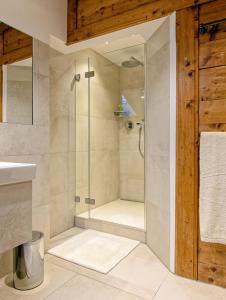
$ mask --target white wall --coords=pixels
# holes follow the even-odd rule
[[[152,250],[171,271],[174,272],[175,242],[175,166],[176,144],[176,62],[175,58],[176,52],[175,27],[175,14],[167,18],[146,44],[146,90],[145,145],[145,157],[146,161],[145,168],[145,183],[145,191],[147,243]]]
[[[7,24],[20,30],[45,43],[49,43],[50,34],[66,42],[67,22],[67,0],[6,0],[0,0],[0,20]]]

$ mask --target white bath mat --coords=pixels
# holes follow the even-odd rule
[[[47,251],[51,254],[61,258],[80,265],[97,271],[103,273],[107,273],[118,263],[132,251],[139,243],[139,241],[137,241],[122,237],[93,230],[86,230],[61,244]]]

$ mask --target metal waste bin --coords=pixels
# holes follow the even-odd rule
[[[23,290],[27,290],[32,289],[38,286],[43,282],[44,278],[44,237],[43,233],[36,231],[32,231],[32,240],[19,246],[14,249],[14,270],[13,274],[14,286],[16,289]]]

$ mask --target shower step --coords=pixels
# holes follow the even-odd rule
[[[128,226],[110,222],[94,219],[89,219],[81,217],[75,217],[75,226],[78,227],[86,229],[93,229],[95,230],[113,234],[140,241],[140,242],[145,243],[146,241],[146,234],[145,230]]]

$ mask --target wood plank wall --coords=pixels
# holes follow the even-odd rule
[[[15,29],[10,27],[4,23],[0,23],[0,122],[2,122],[2,112],[3,110],[2,105],[3,107],[2,98],[2,76],[3,78],[2,71],[2,66],[5,64],[13,63],[24,59],[32,57],[32,37]]]
[[[204,34],[199,34],[199,113],[199,131],[226,131],[226,22],[224,22],[215,27],[209,26],[208,31]],[[226,287],[226,245],[201,242],[199,239],[198,254],[198,279],[210,283],[220,285]],[[202,24],[226,18],[226,0],[216,0],[218,1],[200,6],[199,22]]]
[[[177,38],[177,150],[176,173],[176,274],[193,279],[197,279],[197,202],[198,196],[197,191],[198,181],[197,177],[198,163],[198,105],[197,80],[198,76],[197,61],[197,41],[198,21],[197,8],[187,8],[177,12],[177,26],[176,30]]]
[[[174,11],[200,4],[209,2],[214,0],[175,0],[173,1],[165,0],[96,0],[68,0],[68,35],[67,42],[70,44],[87,39],[108,33],[141,23],[159,18],[167,15]]]

